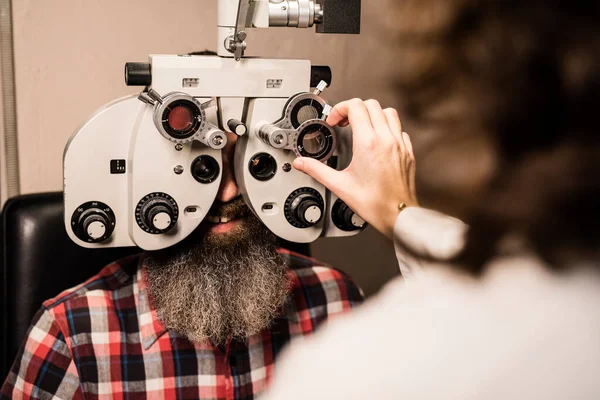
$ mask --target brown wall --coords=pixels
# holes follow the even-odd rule
[[[6,167],[4,157],[4,126],[2,101],[2,97],[0,96],[0,206],[3,205],[6,200],[7,195],[6,190]],[[0,94],[2,93],[2,79],[0,79]],[[2,68],[0,64],[0,77],[2,72]]]
[[[28,193],[61,190],[63,149],[70,135],[96,108],[109,101],[138,90],[124,86],[123,66],[126,61],[145,61],[149,53],[184,53],[195,50],[214,49],[216,39],[216,0],[105,0],[101,1],[79,0],[13,0],[17,100],[22,193]],[[385,39],[377,30],[386,14],[385,4],[390,0],[377,0],[378,7],[366,7],[373,2],[363,1],[363,34],[359,36],[335,36],[317,35],[310,30],[286,29],[252,30],[249,36],[249,55],[283,58],[307,58],[318,64],[331,65],[334,75],[333,87],[324,94],[329,100],[338,101],[352,97],[377,98],[385,105],[394,105],[393,97],[386,88],[388,82],[386,69],[393,65],[383,44]],[[314,256],[349,272],[370,295],[397,271],[391,246],[376,233],[370,231],[351,239],[324,239],[313,245]]]

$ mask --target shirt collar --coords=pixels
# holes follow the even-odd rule
[[[140,333],[140,339],[144,350],[148,350],[167,330],[159,319],[156,311],[152,303],[149,292],[148,287],[147,273],[144,266],[143,255],[140,259],[135,277],[134,290],[134,295],[137,300],[137,310],[138,322]]]

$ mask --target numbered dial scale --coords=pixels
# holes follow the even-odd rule
[[[156,235],[165,233],[169,231],[176,225],[179,215],[179,209],[177,203],[172,197],[165,193],[159,192],[146,195],[137,205],[135,213],[135,218],[139,227],[148,233]]]
[[[108,239],[112,234],[116,225],[116,220],[114,212],[109,206],[104,203],[96,201],[91,201],[81,205],[73,214],[71,220],[71,227],[76,236],[83,241],[90,243],[99,243]]]
[[[314,226],[322,220],[324,212],[324,202],[322,197],[318,191],[312,188],[306,187],[293,191],[288,197],[285,203],[284,210],[285,216],[288,222],[293,226],[297,228],[308,228]]]

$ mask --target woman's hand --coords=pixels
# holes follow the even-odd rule
[[[390,108],[383,110],[376,100],[361,101],[359,98],[336,104],[327,121],[331,126],[351,126],[353,137],[353,156],[350,164],[344,171],[337,171],[316,160],[308,158],[297,158],[293,166],[298,170],[306,173],[325,186],[340,198],[353,210],[372,226],[385,235],[392,239],[395,222],[399,212],[399,206],[402,202],[407,206],[418,206],[415,185],[415,160],[409,134],[403,133],[400,119],[396,110]]]

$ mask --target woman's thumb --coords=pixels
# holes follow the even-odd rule
[[[315,159],[302,157],[295,160],[293,166],[296,169],[307,174],[333,192],[336,193],[340,183],[340,172]]]

